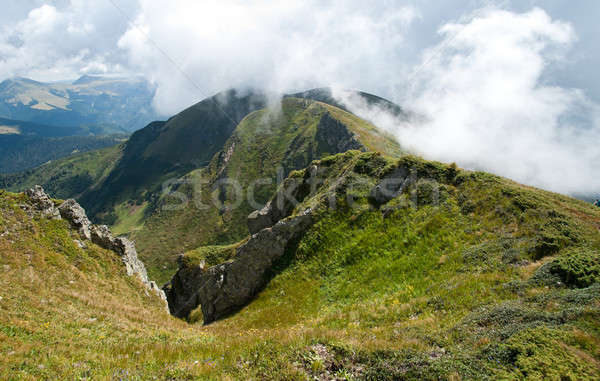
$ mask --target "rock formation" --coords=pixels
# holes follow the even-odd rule
[[[189,313],[200,305],[202,309],[204,324],[208,324],[231,313],[247,304],[265,284],[267,280],[266,276],[273,263],[283,255],[290,242],[305,232],[313,222],[310,209],[299,215],[282,220],[271,227],[262,229],[237,249],[234,259],[228,262],[205,269],[199,266],[187,267],[183,264],[166,289],[167,296],[171,313],[178,317],[187,317]]]
[[[154,292],[162,299],[166,301],[166,297],[163,291],[152,281],[148,279],[147,272],[144,265],[139,259],[133,242],[123,237],[114,237],[107,226],[103,225],[93,225],[88,218],[85,211],[75,200],[71,199],[65,201],[57,208],[54,203],[40,185],[35,187],[25,192],[33,204],[41,213],[44,217],[61,219],[61,217],[70,222],[73,227],[77,229],[83,239],[88,240],[105,249],[113,251],[121,257],[128,276],[137,275],[144,285],[149,289]],[[84,243],[78,240],[81,247]]]
[[[32,188],[24,192],[31,200],[35,208],[45,217],[55,219],[60,219],[61,217],[60,213],[56,208],[53,201],[50,198],[44,191],[42,187],[37,185]]]

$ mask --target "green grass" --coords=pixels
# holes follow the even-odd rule
[[[119,235],[129,234],[142,228],[144,223],[144,215],[149,203],[145,202],[141,204],[129,203],[124,203],[119,205],[115,208],[115,212],[117,215],[117,224],[113,225],[111,229],[114,234]]]
[[[126,276],[117,256],[91,244],[84,250],[74,245],[75,234],[62,221],[30,220],[19,206],[27,201],[22,195],[0,193],[0,297],[0,379],[77,379],[310,379],[332,376],[349,379],[591,379],[600,378],[600,326],[600,289],[592,265],[598,259],[600,212],[581,201],[523,186],[492,175],[460,171],[456,168],[408,156],[394,160],[370,153],[351,152],[317,161],[328,177],[324,187],[306,199],[298,209],[313,205],[319,220],[272,269],[268,285],[250,304],[232,316],[208,326],[187,323],[168,316],[154,297],[145,294],[137,280]],[[372,204],[367,187],[347,188],[348,181],[362,178],[374,182],[399,165],[408,165],[423,176],[440,182],[440,205],[432,203],[427,181],[380,208]],[[212,246],[189,252],[189,259],[214,263],[231,258],[232,246]],[[335,210],[320,207],[332,191],[338,196]],[[565,272],[542,271],[544,265],[557,262]],[[346,192],[353,192],[358,206],[352,209],[345,201]],[[413,190],[421,195],[416,209],[407,201]],[[558,244],[558,249],[540,250],[547,242]],[[569,282],[565,279],[583,280],[587,283]]]
[[[278,167],[284,177],[293,170],[304,168],[313,160],[330,154],[328,145],[317,140],[317,126],[325,113],[329,113],[359,136],[359,141],[369,149],[378,150],[389,156],[399,155],[400,148],[392,138],[380,132],[372,125],[344,111],[323,103],[293,98],[287,98],[282,101],[281,109],[262,109],[247,115],[237,127],[220,152],[215,155],[208,166],[189,173],[182,179],[193,182],[205,181],[205,185],[195,188],[189,185],[178,186],[177,191],[186,195],[190,201],[187,207],[178,211],[158,210],[148,216],[142,229],[132,235],[138,243],[141,257],[147,263],[150,274],[162,283],[168,281],[176,269],[176,258],[180,254],[204,245],[225,245],[234,243],[247,236],[246,218],[256,207],[247,201],[248,191],[252,189],[257,203],[265,205],[277,187]],[[238,196],[230,186],[217,189],[215,182],[222,178],[234,179],[241,185],[242,199],[240,205],[235,206]],[[270,184],[253,184],[258,179],[271,180]],[[206,209],[196,208],[195,200],[207,205]],[[161,199],[163,203],[178,201],[170,197]],[[216,198],[220,191],[221,195],[218,207],[212,200]]]
[[[0,175],[0,186],[11,191],[22,191],[37,185],[42,185],[46,191],[54,197],[65,199],[79,196],[97,186],[110,172],[122,154],[122,146],[118,145],[99,150],[73,155],[18,174],[10,175]]]

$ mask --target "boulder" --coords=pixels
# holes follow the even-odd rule
[[[272,220],[272,214],[271,201],[265,207],[260,210],[257,210],[251,213],[247,218],[247,223],[250,234],[254,234],[265,228],[273,225],[274,223]]]
[[[61,219],[60,213],[56,207],[55,207],[54,203],[46,193],[42,187],[37,185],[32,188],[25,191],[25,193],[30,199],[32,203],[36,210],[40,212],[42,216],[53,219]]]
[[[189,267],[182,266],[165,289],[171,313],[178,317],[187,317],[191,311],[201,305],[202,309],[204,324],[208,324],[233,312],[247,304],[265,285],[268,280],[266,276],[273,263],[282,256],[291,241],[301,236],[314,223],[310,209],[301,214],[282,220],[270,228],[266,228],[255,234],[245,243],[238,248],[234,257],[231,261],[205,269],[199,266]]]
[[[77,228],[81,235],[87,240],[91,240],[91,223],[86,214],[85,210],[73,199],[68,199],[61,204],[58,209],[62,217],[70,222],[73,226]]]

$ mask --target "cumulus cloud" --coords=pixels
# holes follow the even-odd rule
[[[495,9],[484,10],[467,22],[446,24],[438,31],[443,37],[442,43],[424,53],[422,64],[417,67],[412,90],[403,101],[426,119],[423,123],[389,125],[404,145],[428,157],[446,161],[454,161],[466,167],[491,171],[531,185],[566,193],[594,192],[600,190],[600,151],[596,145],[600,130],[598,119],[598,106],[585,97],[581,90],[547,85],[542,79],[545,70],[551,62],[563,59],[566,49],[577,39],[571,25],[551,19],[543,10],[537,8],[521,14]]]
[[[93,2],[81,0],[70,0],[66,2],[60,1],[56,4],[41,3],[27,11],[24,18],[3,23],[0,36],[0,78],[16,76],[25,76],[40,80],[52,81],[75,77],[82,74],[126,72],[122,55],[116,48],[116,44],[121,35],[126,31],[127,23],[115,15],[115,8],[108,2]],[[135,0],[120,0],[119,6],[134,11],[137,3]],[[23,2],[22,8],[30,5]]]
[[[172,7],[171,2],[142,0],[140,12],[131,29],[120,39],[119,46],[128,52],[131,65],[148,74],[159,86],[155,105],[163,112],[174,112],[189,104],[191,99],[198,99],[230,87],[255,87],[275,91],[306,88],[326,84],[369,89],[369,83],[379,86],[388,82],[391,72],[397,73],[402,66],[404,37],[406,30],[419,13],[413,6],[399,6],[391,2],[375,5],[361,1],[320,1],[314,0],[277,2],[258,0],[251,3],[232,0],[206,1],[182,0]]]

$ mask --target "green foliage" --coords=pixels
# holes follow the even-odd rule
[[[30,220],[20,205],[27,203],[26,196],[0,192],[0,280],[3,289],[0,301],[0,353],[0,377],[12,378],[251,379],[308,379],[334,377],[348,379],[596,379],[600,376],[596,362],[600,355],[600,296],[597,269],[599,211],[580,201],[519,185],[491,175],[470,172],[413,157],[392,160],[369,152],[350,151],[314,162],[324,173],[324,186],[307,196],[297,210],[312,206],[318,220],[273,267],[268,285],[240,312],[203,328],[200,307],[191,315],[189,324],[167,316],[157,300],[145,294],[135,279],[126,277],[119,257],[90,243],[84,250],[72,240],[80,238],[64,221]],[[385,176],[405,164],[424,176],[400,196],[376,209],[368,203],[369,190]],[[190,250],[184,259],[190,267],[204,261],[208,265],[231,259],[236,245],[223,244]],[[216,215],[198,219],[176,237],[199,234],[198,226],[214,226],[214,235],[225,223]],[[558,236],[559,249],[536,261],[536,248],[545,235]],[[543,268],[560,283],[582,288],[550,287],[534,281]],[[441,192],[437,203],[430,196],[436,178]],[[533,202],[524,209],[514,204],[515,196]],[[348,191],[358,201],[353,205],[346,200]],[[415,192],[420,197],[414,205],[408,196]],[[157,229],[160,239],[170,239],[169,235]],[[304,177],[308,173],[301,169],[292,176]],[[364,187],[352,187],[350,183],[360,180]],[[336,208],[327,208],[331,195]],[[204,170],[194,176],[208,176]]]
[[[569,286],[584,288],[600,281],[600,255],[597,249],[583,248],[574,248],[566,252],[556,259],[546,265],[545,270],[554,275],[558,276],[563,283]]]
[[[185,253],[184,262],[185,266],[190,266],[188,267],[197,266],[202,264],[207,267],[208,267],[222,263],[232,259],[235,253],[235,249],[242,243],[231,244],[233,245],[211,246],[205,246],[189,251]]]
[[[540,327],[526,330],[512,337],[505,343],[501,345],[501,350],[505,353],[511,369],[500,372],[497,379],[507,380],[512,379],[521,379],[542,380],[551,379],[562,380],[597,379],[600,375],[597,360],[587,356],[579,349],[573,333]]]

